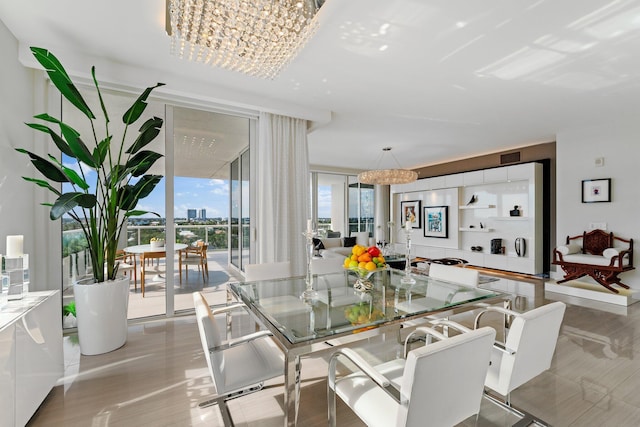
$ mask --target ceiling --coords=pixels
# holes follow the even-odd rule
[[[389,145],[403,167],[412,168],[554,140],[559,132],[640,114],[640,0],[537,0],[434,1],[416,0],[327,0],[319,13],[319,30],[291,64],[273,80],[265,80],[182,60],[169,55],[170,40],[164,31],[165,0],[114,0],[101,2],[62,0],[0,0],[0,18],[20,43],[20,60],[29,66],[28,46],[35,45],[53,50],[73,75],[86,75],[91,65],[97,65],[98,78],[142,88],[160,80],[168,84],[157,91],[180,99],[195,100],[198,105],[228,105],[248,111],[266,110],[313,120],[308,138],[311,164],[338,168],[367,169],[378,159],[382,148]]]

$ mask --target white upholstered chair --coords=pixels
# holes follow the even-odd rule
[[[369,246],[369,232],[367,231],[364,231],[360,232],[351,232],[350,235],[352,237],[356,237],[356,244],[367,247]]]
[[[258,299],[260,304],[273,314],[284,315],[291,315],[310,312],[310,307],[301,302],[299,298],[291,295],[280,295],[268,294],[258,283],[255,287],[255,293],[254,297]],[[292,270],[290,261],[256,264],[249,264],[245,266],[245,282],[251,282],[265,280],[274,280],[286,278],[292,276]]]
[[[218,403],[225,425],[233,425],[229,411],[226,405],[227,400],[260,390],[263,386],[264,381],[283,375],[284,371],[284,355],[269,336],[271,332],[265,331],[259,331],[252,334],[226,341],[223,341],[214,316],[218,314],[225,313],[238,308],[242,308],[243,304],[236,304],[212,311],[201,292],[193,292],[193,298],[196,314],[196,320],[207,365],[216,390],[216,397],[200,404],[203,407]]]
[[[288,260],[283,262],[279,262],[258,264],[249,264],[245,266],[245,281],[267,280],[284,278],[292,276],[292,271],[291,264]]]
[[[345,257],[331,257],[327,258],[313,258],[310,262],[310,266],[311,274],[319,275],[326,274],[342,272],[344,271],[344,265],[343,267]]]
[[[452,266],[435,263],[431,263],[429,269],[429,276],[436,279],[469,286],[477,287],[479,282],[479,272],[475,269]]]
[[[336,426],[336,394],[369,426],[437,426],[449,427],[457,424],[479,412],[483,393],[483,387],[496,330],[485,327],[448,338],[430,328],[418,328],[415,332],[427,334],[439,340],[409,352],[405,359],[398,359],[373,367],[351,349],[340,349],[330,357],[328,385],[329,425]],[[339,356],[344,356],[356,365],[358,371],[336,380],[336,365]]]
[[[512,317],[510,327],[504,344],[495,344],[491,357],[491,362],[485,383],[487,388],[499,394],[503,398],[499,398],[487,390],[485,396],[509,411],[525,419],[538,424],[545,425],[543,421],[511,404],[510,395],[512,391],[550,368],[566,306],[563,302],[554,302],[523,313],[519,313],[496,306],[487,307],[476,316],[475,327],[479,327],[480,320],[485,313],[495,312]]]

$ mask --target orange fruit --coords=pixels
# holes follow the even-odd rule
[[[371,256],[367,253],[366,252],[364,253],[358,257],[358,261],[361,262],[370,262],[371,260]]]

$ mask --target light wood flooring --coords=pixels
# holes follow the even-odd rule
[[[205,400],[214,392],[203,355],[193,316],[172,318],[131,325],[126,346],[108,354],[96,356],[81,356],[74,335],[64,337],[65,376],[53,390],[28,425],[32,427],[51,426],[222,426],[218,407],[199,408],[198,403]],[[640,303],[624,308],[574,299],[569,300],[556,294],[546,293],[544,302],[527,300],[525,309],[555,299],[569,302],[551,369],[512,393],[513,403],[556,426],[640,426],[640,357],[640,333],[635,327],[640,322]],[[283,426],[282,377],[269,383],[265,390],[231,401],[229,405],[233,419],[238,426]],[[326,426],[326,361],[320,358],[305,358],[303,362],[303,383],[299,422],[301,426]],[[377,338],[358,346],[369,359],[382,361],[395,357],[398,351],[395,341]],[[478,426],[505,426],[515,424],[517,418],[504,412],[485,400],[477,422]],[[338,404],[338,421],[340,426],[362,426],[361,422],[344,405]],[[234,330],[252,330],[251,320],[246,314],[234,319]],[[475,425],[476,419],[466,420],[462,425]]]

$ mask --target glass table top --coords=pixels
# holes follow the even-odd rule
[[[327,338],[350,331],[354,333],[388,324],[447,310],[467,304],[501,296],[499,292],[432,279],[427,276],[413,275],[416,283],[411,285],[402,284],[403,271],[388,269],[374,273],[369,278],[373,289],[363,292],[355,290],[353,285],[358,278],[357,273],[349,271],[313,276],[313,289],[317,291],[317,299],[310,301],[299,298],[306,288],[305,277],[235,283],[230,285],[230,290],[256,314],[269,322],[292,344],[302,343],[321,338]]]

